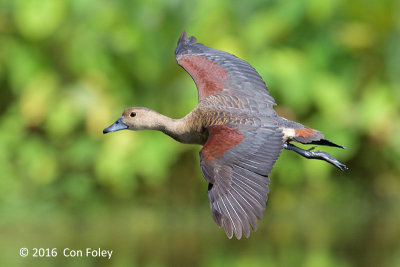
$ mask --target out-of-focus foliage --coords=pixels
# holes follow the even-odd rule
[[[175,0],[96,1],[92,0],[0,0],[0,266],[100,266],[162,266],[166,265],[215,266],[400,266],[400,248],[400,3],[388,0],[323,1],[315,0],[285,1],[221,1],[207,0],[194,2]],[[103,136],[101,130],[117,119],[124,108],[132,106],[146,106],[172,117],[182,117],[197,105],[197,92],[191,78],[176,64],[173,53],[178,37],[184,28],[206,45],[230,52],[250,62],[261,74],[278,104],[277,111],[282,115],[324,132],[326,137],[349,149],[323,148],[349,166],[350,170],[342,173],[325,162],[306,159],[284,150],[270,176],[272,181],[267,208],[258,230],[247,240],[228,240],[222,229],[218,229],[210,216],[205,182],[201,176],[197,154],[200,147],[180,144],[158,132],[120,132]],[[112,259],[62,257],[62,249],[100,248],[114,250]],[[58,258],[22,258],[18,255],[20,247],[58,248]]]

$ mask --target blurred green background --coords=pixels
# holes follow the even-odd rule
[[[195,2],[175,0],[96,1],[92,0],[0,0],[0,266],[317,266],[400,266],[400,34],[400,2],[371,0],[229,1],[206,0]],[[229,240],[222,229],[218,229],[210,215],[206,183],[201,174],[198,155],[199,146],[180,144],[158,132],[120,132],[103,136],[101,131],[121,115],[123,109],[132,106],[146,106],[174,118],[182,117],[197,105],[197,91],[189,75],[175,63],[174,51],[178,37],[183,29],[206,45],[230,52],[250,62],[261,73],[278,105],[276,110],[282,115],[324,132],[327,138],[349,148],[345,150],[323,148],[351,168],[343,173],[325,162],[305,159],[292,152],[284,151],[270,175],[272,181],[268,204],[258,230],[249,239]],[[114,251],[111,260],[99,258],[65,258],[61,254],[66,247],[73,249],[100,248]],[[22,258],[18,255],[20,247],[35,248],[58,248],[58,258]]]

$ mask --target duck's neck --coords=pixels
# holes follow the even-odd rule
[[[182,143],[191,144],[199,144],[203,145],[205,141],[204,138],[204,133],[202,132],[202,128],[201,121],[199,116],[192,112],[187,115],[183,118],[179,119],[173,119],[156,112],[155,113],[155,127],[151,127],[155,130],[159,130],[168,135],[174,139]]]

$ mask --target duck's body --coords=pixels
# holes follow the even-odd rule
[[[230,239],[234,233],[239,240],[243,233],[247,238],[250,233],[250,226],[254,231],[257,226],[256,218],[261,219],[267,198],[270,172],[282,149],[292,150],[307,158],[322,159],[343,170],[347,167],[339,162],[326,152],[300,149],[289,142],[294,141],[306,144],[316,144],[341,147],[324,138],[320,132],[278,116],[273,108],[275,101],[270,95],[264,82],[255,69],[246,62],[228,53],[207,47],[197,42],[194,37],[188,38],[184,31],[179,39],[175,54],[178,62],[192,77],[198,88],[199,102],[197,108],[181,119],[172,119],[147,108],[128,108],[114,124],[104,130],[103,133],[126,129],[134,130],[151,129],[161,131],[182,143],[203,145],[199,156],[203,175],[209,183],[209,197],[212,215],[218,225],[223,226]]]

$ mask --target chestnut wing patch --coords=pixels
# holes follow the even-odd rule
[[[198,89],[199,99],[201,99],[207,96],[215,94],[223,89],[225,81],[228,76],[228,72],[220,66],[215,62],[202,56],[196,55],[183,55],[177,58],[178,64],[182,66],[191,76],[196,84]]]
[[[270,182],[268,175],[282,150],[282,133],[274,126],[256,127],[239,125],[218,125],[209,128],[209,138],[200,153],[201,170],[206,180],[210,183],[208,193],[210,204],[211,213],[218,226],[223,226],[228,237],[231,238],[234,233],[239,240],[243,236],[249,237],[251,228],[256,231],[257,225],[257,218],[261,219],[269,191],[268,186]]]
[[[215,125],[208,128],[209,133],[209,137],[207,141],[202,149],[200,153],[203,155],[205,160],[210,161],[214,161],[216,157],[220,157],[228,150],[233,147],[237,145],[244,140],[243,134],[238,131],[235,127],[226,125]]]

